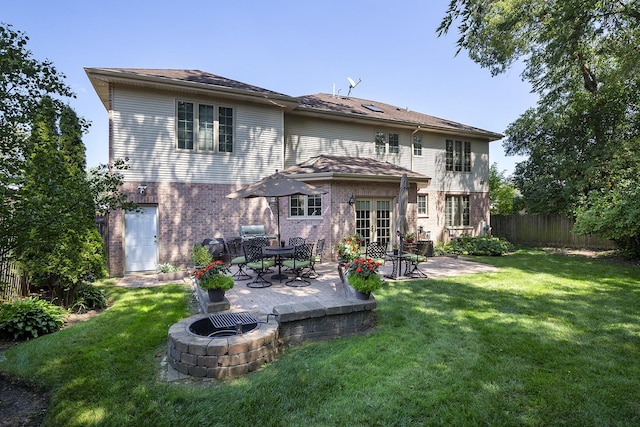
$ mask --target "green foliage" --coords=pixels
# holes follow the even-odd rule
[[[559,2],[539,0],[463,0],[452,1],[438,31],[443,35],[455,24],[460,34],[457,47],[467,50],[472,59],[495,74],[505,71],[516,61],[524,62],[523,78],[531,83],[533,91],[540,96],[537,106],[525,112],[507,129],[505,147],[507,153],[528,156],[527,160],[517,165],[513,181],[523,195],[528,213],[557,213],[579,217],[577,230],[588,232],[599,229],[628,249],[640,241],[640,234],[630,234],[628,230],[636,229],[633,215],[624,213],[626,202],[619,195],[628,192],[627,180],[640,166],[640,59],[637,50],[640,40],[640,3],[636,0],[625,0],[613,2],[570,0]]]
[[[377,290],[381,287],[382,281],[380,275],[374,274],[366,278],[360,275],[348,275],[347,278],[349,285],[358,291],[365,294],[373,292]]]
[[[95,225],[95,210],[84,172],[78,169],[78,160],[72,161],[60,147],[60,134],[57,124],[58,116],[52,99],[44,97],[34,120],[30,137],[31,145],[28,149],[20,186],[12,217],[6,221],[11,235],[15,236],[14,251],[18,263],[27,274],[32,286],[51,289],[56,300],[67,306],[71,304],[75,285],[86,278],[101,277],[105,274],[105,259],[102,240]]]
[[[358,258],[361,254],[362,247],[364,240],[360,234],[354,233],[343,238],[336,246],[336,251],[340,260],[346,261],[348,262]]]
[[[490,168],[489,183],[490,213],[494,215],[506,215],[516,213],[521,204],[518,202],[519,196],[518,192],[509,179],[505,175],[505,171],[499,173],[497,163],[493,163]]]
[[[0,305],[0,336],[20,340],[25,339],[36,338],[39,336],[57,331],[62,328],[67,312],[60,307],[38,298],[31,297],[23,299],[18,299],[11,302]]]
[[[637,266],[609,263],[591,259],[553,255],[539,251],[520,251],[507,257],[484,257],[478,260],[499,267],[497,272],[391,283],[377,291],[377,327],[366,335],[293,345],[278,355],[278,362],[267,364],[250,374],[230,381],[163,381],[159,361],[166,350],[167,327],[188,316],[188,289],[180,285],[139,288],[106,287],[113,304],[96,318],[6,350],[0,371],[45,386],[52,395],[44,426],[157,426],[226,425],[397,426],[431,425],[624,426],[637,424],[640,395],[640,364],[629,362],[638,359],[639,289],[640,273]]]
[[[7,220],[13,218],[12,204],[5,202],[18,200],[20,196],[17,191],[19,187],[18,177],[20,176],[26,156],[25,152],[29,144],[28,139],[33,115],[44,96],[57,95],[64,97],[74,96],[69,87],[63,82],[64,76],[60,74],[50,61],[39,61],[32,58],[31,53],[26,47],[28,38],[23,32],[15,31],[11,25],[0,22],[0,85],[0,197],[3,201],[0,205],[0,245],[7,248],[15,238],[9,231]],[[54,104],[59,111],[63,104],[58,100],[53,100]]]
[[[224,263],[220,260],[210,261],[208,265],[196,271],[195,276],[198,282],[198,285],[203,289],[220,289],[225,291],[231,289],[235,284],[233,277],[229,276],[231,272],[228,264]]]
[[[513,251],[514,249],[513,245],[504,239],[490,236],[481,236],[473,237],[469,235],[462,235],[462,236],[447,243],[440,242],[435,249],[437,255],[449,254],[487,256],[500,256]]]
[[[77,312],[82,312],[95,309],[103,309],[107,307],[107,299],[105,294],[100,288],[88,283],[81,282],[76,287],[76,296],[74,300],[75,301],[71,309]]]
[[[158,272],[161,273],[169,273],[180,272],[179,268],[169,263],[163,263],[158,266]]]
[[[213,256],[208,250],[205,246],[198,244],[193,244],[192,251],[191,260],[194,266],[206,266],[210,264],[213,260]]]
[[[87,175],[87,180],[94,198],[94,202],[97,212],[104,213],[120,209],[132,211],[137,209],[137,205],[129,199],[127,195],[120,190],[124,182],[124,178],[121,171],[128,169],[128,159],[117,159],[111,164],[100,164],[99,166],[90,168]]]

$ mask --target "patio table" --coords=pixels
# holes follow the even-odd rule
[[[285,274],[282,274],[281,270],[282,266],[282,262],[286,255],[293,255],[295,251],[295,246],[265,246],[263,249],[263,254],[266,256],[275,256],[276,265],[278,266],[278,273],[271,276],[271,278],[277,280],[282,281],[282,279],[289,277]]]
[[[385,277],[392,278],[397,278],[402,275],[402,262],[406,261],[408,254],[398,251],[398,253],[388,252],[387,255],[387,259],[392,261],[392,270],[391,274]],[[409,267],[410,266],[405,266],[405,276],[407,272]]]

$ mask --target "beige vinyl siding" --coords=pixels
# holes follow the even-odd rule
[[[411,137],[410,132],[386,126],[376,126],[346,123],[345,122],[313,119],[302,116],[292,116],[288,115],[286,121],[286,135],[285,166],[288,167],[304,161],[312,157],[323,154],[339,156],[367,157],[401,166],[407,168],[411,167],[412,146],[410,141]],[[388,133],[391,132],[399,134],[399,153],[388,153],[388,136],[386,149],[384,154],[375,152],[374,136],[377,131]]]
[[[227,184],[243,184],[255,181],[282,168],[283,114],[281,108],[247,105],[215,99],[193,97],[116,87],[113,92],[113,132],[111,144],[111,158],[129,158],[129,170],[125,171],[125,180],[130,181],[214,183]],[[233,109],[234,130],[233,153],[196,152],[176,149],[176,133],[175,120],[177,100],[228,107]]]
[[[423,153],[421,157],[414,157],[414,170],[432,178],[431,186],[433,190],[459,192],[477,192],[488,191],[489,155],[489,143],[472,138],[422,132],[422,137]],[[471,142],[471,157],[472,167],[471,172],[446,172],[446,152],[445,145],[447,139],[466,141]],[[485,181],[484,185],[479,183]]]

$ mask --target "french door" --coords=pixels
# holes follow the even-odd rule
[[[379,199],[357,199],[355,205],[356,224],[355,231],[363,237],[365,244],[372,242],[378,242],[387,247],[388,247],[392,237],[392,207],[391,200]]]

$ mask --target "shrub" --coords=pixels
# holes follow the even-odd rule
[[[77,288],[77,295],[76,300],[72,307],[73,310],[77,312],[81,312],[94,309],[102,309],[107,307],[107,299],[102,290],[93,285],[86,283],[80,283]]]
[[[38,298],[29,297],[0,305],[0,336],[16,339],[25,339],[36,338],[41,335],[57,331],[63,327],[67,311],[60,307]]]
[[[193,244],[191,259],[195,267],[196,266],[206,266],[212,262],[213,258],[212,254],[208,250],[205,246],[198,244]]]
[[[499,256],[514,250],[513,245],[507,240],[491,236],[481,236],[473,237],[469,235],[462,235],[461,237],[452,240],[446,244],[441,243],[436,246],[436,255],[447,254],[470,255],[487,256]]]
[[[179,268],[169,263],[163,263],[158,266],[158,269],[159,273],[171,273],[180,272]]]

